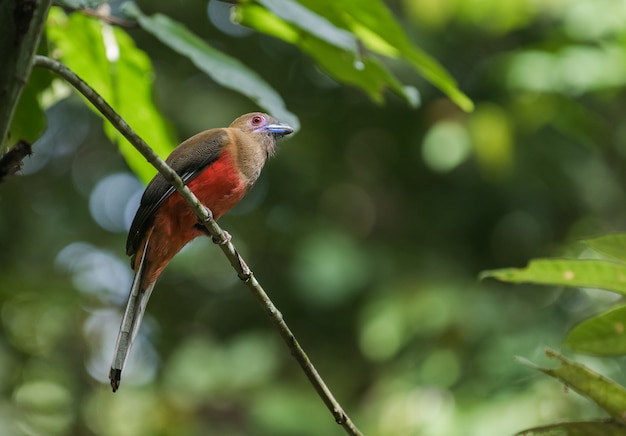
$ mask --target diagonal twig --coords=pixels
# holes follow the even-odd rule
[[[190,206],[198,219],[205,227],[222,250],[237,273],[238,277],[245,283],[279,332],[281,336],[322,400],[333,415],[336,422],[343,427],[347,434],[354,436],[362,436],[362,434],[344,411],[311,362],[309,358],[285,322],[280,312],[270,299],[230,240],[213,218],[211,211],[202,204],[183,182],[176,172],[171,168],[144,142],[98,93],[67,67],[58,61],[42,56],[35,56],[33,66],[46,68],[63,77],[94,105],[114,126],[163,176],[171,184]]]

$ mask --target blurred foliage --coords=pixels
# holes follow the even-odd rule
[[[626,406],[626,390],[621,386],[608,379],[601,376],[583,365],[575,363],[552,351],[548,350],[547,354],[552,357],[556,357],[560,362],[560,366],[554,369],[542,369],[543,372],[561,381],[567,386],[588,397],[609,413],[618,423],[623,424],[626,422],[626,418],[623,414],[624,407]]]
[[[626,278],[626,234],[614,234],[583,241],[589,252],[584,251],[579,255],[584,259],[535,259],[524,269],[502,269],[483,272],[481,277],[492,277],[504,281],[516,283],[525,282],[573,287],[585,287],[591,290],[602,289],[624,295]],[[558,359],[562,365],[555,369],[538,368],[545,373],[559,380],[566,386],[589,398],[608,413],[614,420],[613,426],[625,425],[626,393],[625,388],[578,363],[573,362],[556,352],[547,350],[548,356]],[[626,349],[626,338],[624,324],[626,306],[620,305],[606,312],[585,321],[575,326],[570,332],[565,343],[571,349],[580,353],[603,356],[624,356]],[[549,430],[566,434],[586,431],[590,434],[604,434],[605,424],[598,422],[570,423],[564,428],[554,427]],[[626,426],[621,430],[626,434]]]
[[[560,281],[550,288],[475,281],[479,270],[524,266],[529,259],[555,255],[608,262],[615,249],[572,243],[591,236],[626,230],[624,93],[624,9],[620,0],[482,0],[393,0],[370,3],[386,13],[368,30],[364,16],[333,9],[324,25],[337,34],[351,34],[366,47],[337,47],[315,33],[319,23],[272,13],[272,5],[297,4],[323,17],[315,1],[239,3],[233,15],[243,23],[254,12],[274,21],[255,21],[259,33],[230,20],[232,5],[219,1],[137,1],[141,12],[152,21],[162,16],[229,58],[240,60],[273,88],[303,128],[283,144],[246,200],[221,220],[344,408],[366,435],[506,435],[564,420],[589,421],[607,416],[602,409],[512,359],[516,354],[548,367],[543,349],[567,347],[586,354],[600,336],[619,341],[612,312],[600,313],[623,298],[619,294],[581,288],[562,291]],[[0,185],[0,434],[93,435],[343,435],[223,256],[206,237],[197,240],[176,257],[159,281],[121,390],[113,396],[105,379],[131,275],[124,253],[125,233],[143,190],[96,116],[58,80],[33,90],[46,114],[48,130],[35,144],[22,175]],[[130,101],[123,114],[153,146],[163,143],[165,153],[178,141],[207,128],[226,125],[242,113],[258,109],[248,98],[200,72],[194,58],[179,55],[141,27],[118,28],[79,13],[53,11],[45,44],[122,110],[119,92]],[[446,67],[477,106],[470,114],[414,73],[439,86],[411,57],[407,40]],[[623,357],[582,356],[576,361],[624,386]],[[374,73],[354,79],[342,73],[349,64],[356,75],[362,48],[369,54],[360,58]],[[120,3],[110,2],[111,13],[123,17]],[[96,7],[101,1],[73,1],[74,5]],[[419,111],[407,105],[414,97],[419,88]],[[613,423],[603,423],[606,434],[618,434]],[[143,112],[161,117],[142,125]],[[42,124],[34,118],[29,131],[33,136]]]

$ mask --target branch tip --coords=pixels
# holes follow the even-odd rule
[[[0,183],[7,177],[13,175],[18,172],[23,168],[23,159],[33,154],[32,147],[30,143],[24,140],[20,140],[0,158]]]

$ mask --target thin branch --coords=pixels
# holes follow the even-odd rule
[[[354,436],[361,436],[362,434],[342,408],[315,368],[291,331],[283,319],[282,315],[270,299],[232,243],[227,235],[219,226],[213,218],[209,209],[203,206],[200,202],[181,180],[177,173],[166,164],[95,91],[67,67],[59,62],[43,56],[36,56],[34,66],[48,68],[65,79],[90,101],[141,154],[159,171],[167,181],[171,183],[193,210],[200,223],[202,223],[225,254],[238,276],[247,286],[277,329],[294,357],[298,362],[315,389],[334,417],[336,422],[343,427],[347,434]]]
[[[107,3],[101,3],[97,9],[86,7],[74,7],[65,2],[59,1],[54,1],[53,4],[62,8],[67,11],[72,11],[84,14],[85,15],[97,18],[107,24],[127,28],[137,27],[138,23],[135,21],[130,21],[111,14],[111,6]]]
[[[89,16],[97,18],[108,24],[126,28],[131,28],[139,26],[137,22],[123,19],[111,14],[110,9],[103,10],[101,6],[100,8],[96,9],[86,8],[81,9],[77,9],[77,11]]]

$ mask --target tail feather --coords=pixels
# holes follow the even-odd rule
[[[151,282],[144,290],[142,277],[145,265],[145,255],[147,251],[148,241],[145,242],[143,249],[140,253],[141,257],[138,267],[136,269],[130,292],[129,298],[119,331],[109,376],[113,392],[119,388],[122,370],[127,360],[130,350],[139,330],[144,313],[155,283]]]

